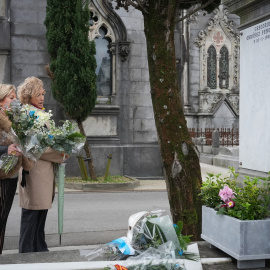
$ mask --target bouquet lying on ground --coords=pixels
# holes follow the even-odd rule
[[[25,156],[33,160],[38,160],[48,147],[50,147],[69,156],[79,152],[85,143],[85,137],[76,131],[76,126],[68,120],[64,121],[63,125],[57,128],[53,119],[51,119],[52,115],[51,111],[47,112],[36,110],[31,105],[22,105],[18,100],[11,102],[10,108],[7,109],[6,112],[12,124],[12,129],[11,131],[14,141],[18,144],[20,149]],[[0,168],[7,173],[17,162],[18,157],[5,155],[6,156],[1,156],[2,164]]]
[[[109,265],[109,266],[104,268],[104,270],[186,270],[185,266],[182,264],[166,261],[161,262],[155,261],[154,262],[152,261],[150,262],[146,260],[144,260],[134,264],[134,262],[130,264],[129,262],[126,266],[125,268],[124,266],[117,264],[113,265]]]
[[[242,220],[259,220],[267,218],[269,216],[270,194],[270,173],[268,177],[254,177],[254,178],[246,176],[243,182],[243,186],[237,185],[236,179],[239,175],[235,173],[235,169],[229,166],[231,174],[235,177],[233,180],[226,178],[221,178],[219,174],[215,176],[215,175],[208,173],[208,178],[202,185],[201,192],[202,200],[206,206],[216,209],[218,214],[224,214]]]
[[[179,221],[177,225],[174,225],[168,215],[162,216],[162,210],[149,212],[145,211],[134,214],[129,217],[128,224],[128,229],[127,236],[116,239],[109,243],[101,246],[94,250],[90,251],[85,250],[81,251],[81,255],[86,257],[89,260],[102,260],[106,261],[127,260],[133,263],[136,261],[141,264],[141,268],[127,267],[129,269],[159,269],[160,265],[157,267],[153,265],[154,260],[162,260],[163,269],[183,269],[183,267],[169,262],[177,258],[180,259],[187,259],[198,260],[198,254],[190,253],[186,251],[187,247],[190,242],[190,236],[184,236],[181,234],[183,223]],[[148,261],[145,264],[144,261]]]

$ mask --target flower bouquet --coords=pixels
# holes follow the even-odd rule
[[[47,135],[49,139],[49,143],[47,144],[57,151],[62,152],[68,155],[76,154],[81,150],[85,143],[86,138],[81,133],[77,132],[76,131],[76,125],[68,120],[64,121],[63,125],[59,127],[55,127],[55,124],[51,122],[51,125],[50,130]]]
[[[123,266],[118,264],[112,265],[110,265],[104,268],[104,270],[184,270],[186,269],[184,265],[180,265],[179,263],[175,263],[166,261],[162,262],[152,261],[151,262],[143,260],[136,264],[130,264],[126,265],[126,267]]]
[[[49,140],[46,140],[47,135],[48,131],[46,124],[50,122],[52,114],[50,110],[48,113],[38,112],[32,109],[30,105],[23,105],[18,101],[16,100],[10,103],[10,108],[6,109],[6,113],[8,116],[12,124],[12,133],[16,142],[20,147],[25,156],[33,160],[35,160],[39,158],[48,146]]]
[[[64,123],[61,127],[56,127],[53,119],[51,119],[52,115],[51,111],[47,112],[36,110],[31,105],[23,105],[18,101],[16,100],[10,103],[10,108],[6,109],[6,113],[11,121],[12,125],[11,135],[13,136],[13,140],[19,145],[20,149],[26,157],[36,161],[44,152],[49,146],[58,151],[64,154],[71,155],[80,151],[85,142],[85,137],[76,131],[76,125],[67,120]],[[2,164],[0,167],[6,174],[16,163],[17,156],[6,156],[2,155],[0,158],[0,164],[2,160]]]
[[[208,178],[202,185],[200,196],[202,196],[203,203],[207,206],[216,209],[218,214],[224,214],[242,220],[261,220],[266,218],[269,216],[270,194],[270,175],[267,177],[256,177],[252,178],[247,176],[246,175],[242,186],[238,186],[235,179],[239,176],[235,172],[234,168],[229,167],[231,173],[234,177],[233,181],[228,178],[220,178],[220,175],[208,174]]]
[[[18,161],[18,157],[16,156],[6,154],[2,154],[4,155],[1,155],[0,160],[0,169],[4,170],[4,171],[7,175],[9,171],[16,165]]]
[[[81,255],[86,257],[89,260],[97,259],[106,260],[121,260],[125,259],[134,261],[135,260],[141,261],[144,260],[153,261],[157,259],[167,261],[171,259],[180,258],[195,260],[197,259],[196,254],[186,252],[187,246],[190,242],[190,236],[184,236],[181,234],[183,223],[179,221],[177,225],[174,225],[168,215],[162,216],[161,215],[163,211],[159,210],[150,212],[145,211],[136,213],[130,216],[128,222],[128,228],[127,237],[122,237],[115,240],[92,251],[81,251]]]

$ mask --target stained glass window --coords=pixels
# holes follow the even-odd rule
[[[223,46],[220,51],[219,71],[219,84],[220,88],[228,88],[229,86],[229,56],[228,49],[225,47],[227,46]]]
[[[207,86],[211,89],[216,89],[217,85],[216,75],[217,75],[216,71],[217,69],[216,50],[214,46],[212,45],[211,45],[208,50],[207,53],[208,53],[207,66]]]
[[[101,35],[95,38],[96,46],[96,53],[97,69],[96,67],[97,80],[96,85],[97,83],[97,95],[100,96],[110,96],[111,94],[112,82],[112,55],[110,49],[110,45],[111,41],[110,39],[106,37],[107,32],[107,28],[103,26],[99,28],[99,34]]]

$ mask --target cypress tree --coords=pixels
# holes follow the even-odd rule
[[[62,105],[67,116],[77,122],[81,133],[85,136],[85,132],[82,123],[90,113],[94,107],[97,96],[96,89],[96,76],[95,72],[96,66],[95,52],[95,41],[90,42],[88,37],[90,13],[87,0],[83,6],[82,0],[67,0],[63,1],[53,0],[47,0],[47,6],[45,24],[47,28],[46,36],[47,40],[48,51],[51,57],[49,67],[47,67],[48,73],[52,79],[52,92],[55,99]],[[95,171],[93,165],[89,143],[86,141],[84,148],[88,159],[89,171],[92,179],[96,179]]]

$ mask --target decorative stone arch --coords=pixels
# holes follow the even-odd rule
[[[200,68],[199,111],[201,113],[212,113],[217,104],[217,100],[220,100],[225,95],[230,102],[232,100],[231,96],[233,96],[233,100],[239,100],[239,96],[238,92],[239,86],[239,43],[240,45],[239,33],[233,29],[233,22],[228,20],[227,15],[227,9],[222,4],[214,12],[214,17],[210,18],[208,22],[208,25],[205,30],[199,31],[195,44],[200,49]],[[209,87],[208,78],[209,68],[208,61],[209,59],[208,50],[212,45],[216,50],[216,88]],[[226,48],[227,55],[226,56],[226,62],[220,62],[224,60],[221,53],[222,48]],[[239,108],[235,108],[237,112]],[[234,101],[234,108],[236,103]]]
[[[208,25],[206,29],[199,32],[197,39],[194,44],[200,48],[200,90],[207,88],[207,70],[206,66],[207,58],[207,51],[210,46],[214,45],[217,51],[217,66],[219,66],[220,53],[220,49],[225,45],[228,50],[229,56],[229,69],[232,71],[229,77],[229,84],[226,90],[227,94],[232,90],[239,89],[239,68],[238,70],[239,62],[239,33],[232,28],[233,24],[227,17],[227,10],[222,4],[219,8],[214,11],[214,17],[209,20]],[[217,90],[221,90],[219,86],[219,79],[218,75],[220,75],[217,68]]]
[[[89,9],[93,16],[90,22],[91,22],[89,30],[89,39],[94,40],[95,38],[100,36],[100,29],[104,27],[107,31],[105,37],[110,40],[110,48],[112,60],[111,63],[112,70],[111,71],[111,76],[112,80],[111,87],[111,96],[116,95],[116,77],[117,73],[116,64],[118,57],[120,57],[121,61],[126,61],[130,51],[129,47],[130,43],[127,39],[127,32],[125,27],[122,21],[118,15],[114,11],[111,2],[108,0],[92,0],[89,5]],[[102,99],[105,102],[109,102],[108,97],[104,98],[100,97],[98,101]]]
[[[101,27],[105,27],[107,30],[106,38],[107,36],[111,41],[115,43],[115,36],[114,32],[111,27],[109,23],[101,16],[95,8],[90,6],[90,11],[92,16],[91,21],[89,34],[89,38],[90,40],[94,40],[96,37],[100,36],[99,30]]]

